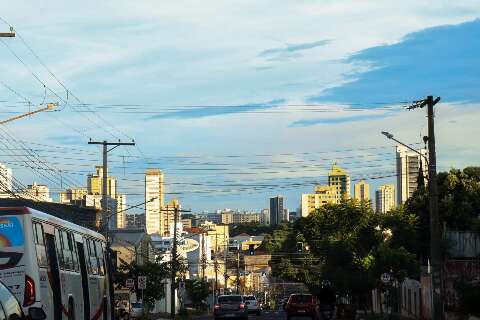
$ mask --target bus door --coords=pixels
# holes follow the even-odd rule
[[[46,240],[46,247],[48,256],[49,270],[49,279],[53,294],[54,320],[62,320],[62,311],[61,309],[62,305],[61,294],[60,273],[57,252],[55,245],[55,236],[51,234],[45,234]]]
[[[90,318],[90,299],[88,283],[88,275],[87,271],[85,254],[84,247],[83,243],[79,242],[77,242],[77,250],[79,258],[80,265],[80,269],[82,280],[83,297],[84,305],[84,318],[85,320],[89,320]]]

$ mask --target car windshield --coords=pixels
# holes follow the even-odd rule
[[[243,301],[241,296],[237,296],[231,295],[233,296],[222,296],[218,298],[218,302],[221,304],[239,303],[240,303]]]
[[[289,300],[293,303],[310,303],[312,300],[312,296],[310,295],[293,295],[292,297],[291,295],[291,300]]]
[[[249,301],[256,300],[255,296],[246,296],[243,298],[247,301]]]

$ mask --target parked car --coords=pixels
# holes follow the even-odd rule
[[[131,319],[135,319],[140,318],[143,316],[143,303],[141,302],[133,302],[132,304],[131,302],[130,317]]]
[[[315,296],[308,294],[292,294],[289,298],[287,303],[285,309],[287,316],[287,320],[289,320],[294,317],[310,317],[314,320],[317,316],[317,304]]]
[[[20,304],[16,298],[11,292],[7,286],[0,281],[0,319],[17,320],[23,320],[28,318],[24,314],[20,305]],[[40,308],[30,308],[33,310],[29,310],[29,319],[40,320],[46,319],[46,315],[44,311]]]
[[[247,295],[249,296],[244,296],[244,300],[246,305],[248,308],[248,312],[251,313],[255,313],[256,315],[260,315],[261,313],[261,306],[254,295]]]
[[[244,298],[240,295],[222,295],[217,298],[217,303],[214,307],[214,317],[216,320],[220,319],[229,318],[236,318],[244,320],[248,320],[248,308],[245,303]]]

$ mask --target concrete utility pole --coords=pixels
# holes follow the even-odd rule
[[[175,203],[174,210],[174,220],[173,237],[173,241],[171,263],[171,275],[170,296],[171,302],[170,306],[171,310],[170,311],[170,316],[172,320],[174,320],[176,312],[175,308],[176,304],[175,290],[177,286],[176,286],[177,264],[178,266],[177,255],[177,227],[179,214],[182,212],[191,212],[191,210],[180,210],[178,203]],[[168,218],[168,213],[171,209],[161,209],[161,211],[167,211],[167,220]]]
[[[105,236],[106,240],[106,245],[107,267],[109,271],[109,289],[111,310],[114,310],[114,303],[113,274],[113,270],[111,260],[111,254],[109,234],[108,217],[107,179],[108,161],[107,157],[109,151],[111,151],[117,147],[123,145],[135,145],[135,142],[126,143],[118,141],[119,142],[109,142],[105,141],[98,142],[90,140],[87,144],[92,144],[103,145],[103,168],[102,191],[102,219],[100,227]],[[114,320],[114,313],[112,312],[111,316],[111,320]],[[112,148],[108,150],[108,146],[113,146]]]
[[[443,264],[440,246],[442,238],[439,219],[438,206],[438,188],[437,181],[436,158],[436,151],[434,125],[434,111],[433,107],[440,101],[440,96],[433,100],[433,96],[428,96],[426,99],[422,100],[407,108],[410,110],[427,106],[428,130],[428,149],[429,155],[428,170],[429,174],[428,181],[429,206],[430,216],[430,245],[431,267],[433,290],[433,319],[444,319],[443,293],[442,286],[442,270]]]

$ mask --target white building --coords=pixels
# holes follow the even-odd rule
[[[423,157],[403,146],[396,146],[396,162],[397,184],[397,204],[401,204],[411,197],[414,192],[417,188],[418,182],[418,178],[420,167],[422,167],[424,177],[427,177],[428,168],[425,159],[427,156],[427,150],[425,149],[418,150],[423,156]]]
[[[260,222],[261,224],[265,225],[269,225],[270,223],[270,213],[269,209],[262,209],[261,213]]]
[[[115,199],[116,219],[112,219],[115,221],[117,230],[118,229],[125,228],[126,226],[126,212],[125,210],[127,209],[126,204],[126,195],[117,193]]]
[[[38,201],[52,202],[52,198],[50,198],[50,195],[48,186],[34,182],[32,185],[28,185],[26,189],[23,191],[21,196],[25,198],[32,199]]]
[[[164,180],[164,176],[162,171],[158,169],[147,169],[145,175],[145,207],[146,229],[148,234],[160,233],[161,229],[161,223],[162,209],[164,206],[164,188],[163,184]]]
[[[376,212],[384,214],[390,211],[391,209],[395,207],[395,187],[392,183],[388,185],[383,185],[377,190],[375,194]]]
[[[0,198],[8,198],[12,196],[9,192],[13,191],[12,190],[12,170],[4,165],[0,163]]]

